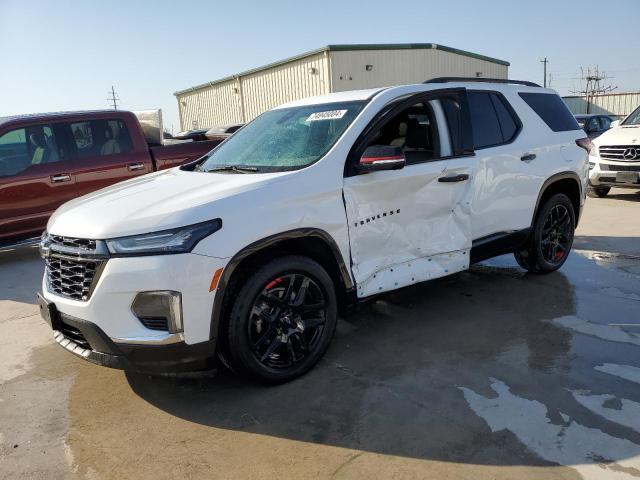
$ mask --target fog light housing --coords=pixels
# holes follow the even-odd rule
[[[131,309],[134,314],[147,329],[167,331],[171,333],[176,333],[183,332],[181,293],[174,291],[151,291],[138,293],[132,304]]]
[[[591,170],[595,168],[595,163],[593,162],[589,162],[588,166],[589,168],[589,170]]]

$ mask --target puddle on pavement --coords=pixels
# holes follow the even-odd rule
[[[68,408],[67,454],[80,477],[110,478],[217,477],[362,477],[420,476],[427,468],[433,477],[478,478],[633,478],[639,474],[640,432],[624,422],[640,404],[638,345],[613,338],[611,324],[637,321],[637,301],[631,296],[640,294],[640,282],[632,280],[630,258],[614,266],[574,253],[561,271],[544,277],[525,274],[510,257],[501,257],[454,276],[400,290],[366,306],[341,326],[327,355],[313,371],[297,381],[277,387],[262,387],[222,372],[215,378],[151,377],[73,363]],[[46,352],[31,359],[39,366],[48,361]],[[604,286],[618,289],[626,295],[612,295]],[[578,318],[579,322],[570,325],[558,319]],[[602,326],[604,334],[592,334]]]

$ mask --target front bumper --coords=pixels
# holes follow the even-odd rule
[[[215,339],[189,345],[185,343],[181,334],[174,335],[175,341],[159,344],[134,344],[116,343],[99,327],[94,323],[59,312],[54,303],[49,302],[38,294],[38,302],[42,316],[53,329],[54,339],[64,348],[76,356],[95,364],[112,368],[129,370],[147,373],[181,372],[202,370],[211,368],[215,361]]]
[[[605,160],[598,157],[589,156],[589,161],[590,166],[589,175],[589,184],[594,187],[600,186],[607,187],[634,188],[640,188],[640,162],[621,162]]]

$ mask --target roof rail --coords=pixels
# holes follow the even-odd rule
[[[528,86],[541,88],[540,85],[533,82],[527,81],[508,79],[501,79],[482,77],[438,77],[422,82],[426,84],[433,83],[465,82],[497,83],[510,84],[518,84]]]

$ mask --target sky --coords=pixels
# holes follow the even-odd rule
[[[165,126],[178,132],[179,126],[175,91],[243,71],[329,44],[352,43],[437,43],[510,61],[509,77],[543,83],[542,58],[547,57],[552,86],[563,95],[580,88],[580,67],[596,67],[613,77],[609,82],[620,91],[640,91],[640,0],[557,0],[553,1],[483,0],[413,1],[345,0],[251,1],[87,0],[0,0],[0,116],[25,113],[108,108],[107,95],[113,84],[120,100],[119,108],[131,110],[163,108]]]

